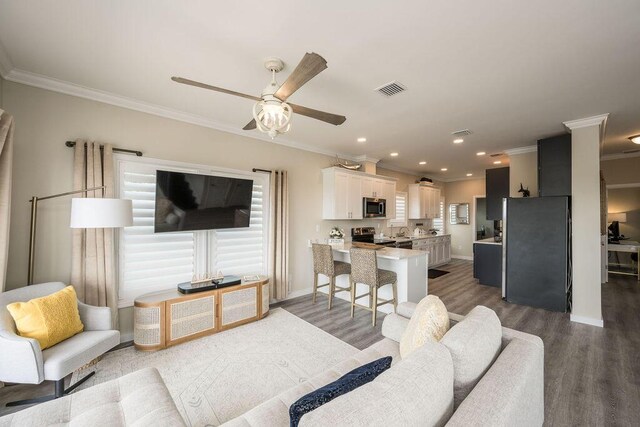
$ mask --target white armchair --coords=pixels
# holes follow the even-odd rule
[[[92,376],[93,372],[66,390],[64,388],[64,378],[71,373],[119,344],[120,340],[119,331],[112,329],[110,309],[105,307],[95,307],[78,302],[79,315],[84,326],[84,331],[42,351],[37,340],[18,336],[14,321],[6,307],[10,303],[28,300],[48,295],[64,288],[65,284],[57,281],[23,287],[0,294],[0,381],[16,383],[39,384],[46,380],[55,382],[55,394],[34,399],[9,403],[9,406],[40,402],[60,397],[69,393],[88,378]]]

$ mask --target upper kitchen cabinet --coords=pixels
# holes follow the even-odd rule
[[[385,178],[359,172],[334,167],[323,169],[323,219],[334,220],[363,219],[363,197],[372,197],[387,200],[386,218],[395,218],[395,201],[396,183],[394,178]]]
[[[509,198],[509,167],[504,168],[488,169],[486,171],[486,220],[502,220],[503,212],[503,198]]]
[[[543,139],[538,141],[538,178],[539,194],[541,197],[552,196],[571,196],[571,134],[565,134],[559,136]]]
[[[408,200],[409,210],[408,219],[431,219],[440,217],[440,211],[439,206],[440,204],[441,190],[435,187],[418,184],[412,184],[408,186]]]

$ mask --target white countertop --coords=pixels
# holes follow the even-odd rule
[[[481,240],[477,240],[473,243],[487,244],[500,245],[502,245],[502,242],[496,242],[492,236],[491,238],[486,238]]]
[[[424,235],[418,236],[396,237],[388,237],[388,239],[393,240],[397,242],[401,242],[419,240],[431,239],[441,237],[446,237],[451,235],[449,234],[439,234],[437,235]]]
[[[377,257],[380,258],[397,260],[414,258],[417,257],[425,256],[427,252],[408,249],[402,249],[390,247],[384,247],[386,248],[376,250]],[[333,248],[334,252],[344,253],[348,253],[351,247],[351,243],[345,243],[342,248]]]

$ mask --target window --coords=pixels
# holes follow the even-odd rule
[[[178,283],[191,280],[194,274],[216,273],[219,269],[225,274],[266,274],[267,267],[268,209],[268,198],[269,179],[268,175],[225,170],[218,170],[205,166],[184,164],[173,162],[116,155],[117,184],[119,197],[133,200],[133,226],[120,229],[118,243],[119,307],[131,306],[135,298],[144,293],[175,288]],[[155,191],[155,181],[157,169],[252,179],[254,181],[250,222],[250,228],[167,233],[154,233]]]
[[[388,221],[388,226],[391,227],[407,226],[407,192],[396,192],[395,199],[395,218]]]
[[[439,209],[440,217],[432,219],[432,228],[437,230],[437,234],[444,234],[445,232],[445,205],[445,200],[442,196],[440,199]]]

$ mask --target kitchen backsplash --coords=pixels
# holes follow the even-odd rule
[[[399,232],[401,227],[388,227],[388,220],[356,220],[352,221],[346,220],[341,221],[322,221],[316,229],[320,229],[313,238],[315,240],[328,238],[330,230],[334,227],[339,227],[345,232],[345,240],[350,241],[351,239],[351,228],[358,227],[375,227],[377,234],[381,232],[386,236],[394,235]],[[409,220],[407,228],[409,229],[409,233],[413,233],[415,228],[417,223],[422,224],[419,228],[423,229],[426,233],[431,227],[432,220],[426,219],[424,220]]]

